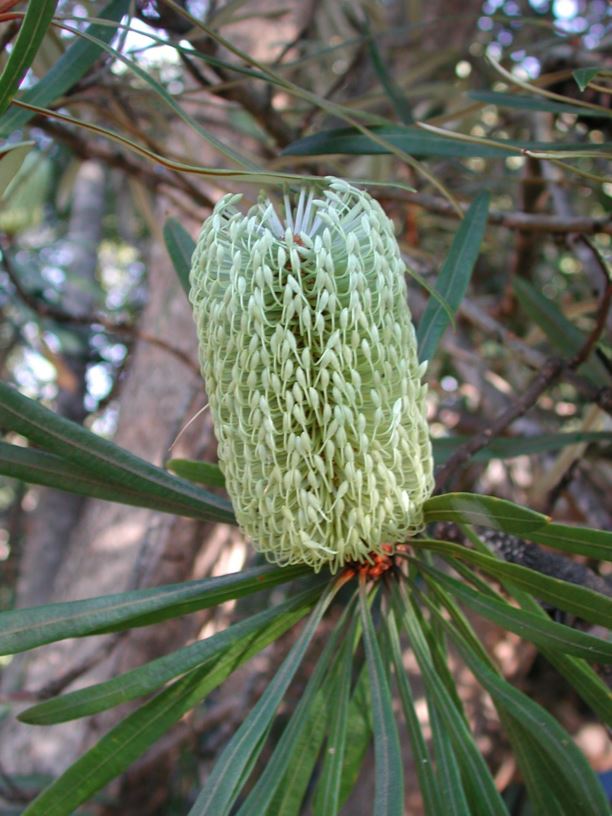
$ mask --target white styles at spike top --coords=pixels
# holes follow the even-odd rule
[[[203,224],[192,262],[190,296],[197,326],[201,362],[218,442],[219,460],[240,526],[268,560],[281,564],[305,563],[318,570],[327,565],[333,572],[350,561],[364,561],[385,551],[383,545],[403,541],[423,527],[422,506],[433,490],[433,464],[425,410],[424,365],[418,364],[416,339],[407,301],[405,269],[390,220],[371,195],[337,179],[327,179],[324,189],[303,189],[292,203],[285,195],[285,214],[280,218],[269,198],[263,198],[245,215],[236,208],[240,195],[226,195]]]

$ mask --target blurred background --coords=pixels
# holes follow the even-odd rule
[[[188,303],[169,257],[161,229],[172,216],[194,237],[215,201],[230,189],[256,199],[258,187],[181,170],[180,164],[214,169],[252,163],[270,170],[377,182],[371,190],[392,218],[408,266],[432,287],[460,222],[457,213],[485,189],[491,194],[490,223],[466,299],[428,370],[430,423],[441,468],[463,438],[478,434],[519,403],[521,409],[480,452],[447,472],[446,488],[487,493],[530,506],[562,521],[611,529],[609,407],[609,321],[612,183],[602,148],[610,141],[610,6],[603,0],[504,0],[354,2],[277,0],[165,2],[135,2],[107,52],[45,105],[65,118],[11,108],[10,142],[26,142],[21,167],[0,201],[0,367],[2,380],[158,465],[179,456],[215,461],[215,443],[197,362],[195,330]],[[0,477],[0,605],[4,610],[237,571],[254,556],[237,530],[80,497]],[[150,629],[54,645],[0,664],[0,814],[18,813],[47,778],[58,773],[107,730],[123,710],[43,730],[14,724],[8,717],[18,706],[111,676],[226,625],[235,610],[229,605]],[[277,643],[233,676],[194,716],[183,721],[86,812],[101,814],[183,814],[197,780],[257,697],[277,660]],[[612,772],[612,754],[606,732],[528,643],[479,621],[479,632],[510,678],[560,718],[600,773]],[[516,770],[488,698],[458,662],[456,680],[500,789],[512,784]],[[80,31],[112,4],[64,0],[56,11],[65,26],[51,26],[23,88],[48,76]],[[532,400],[519,401],[551,358],[572,356],[599,324],[598,347],[585,363],[565,371]],[[410,306],[417,324],[429,295],[417,279],[409,277]],[[367,772],[346,813],[367,813],[372,781]],[[417,121],[464,136],[441,147],[439,134],[416,128]],[[9,20],[0,29],[4,61],[18,28]],[[418,792],[407,776],[407,812],[419,814]],[[274,71],[284,82],[262,82],[252,59]],[[108,130],[160,157],[156,161],[109,137]],[[375,126],[385,143],[375,143],[352,125]],[[553,150],[550,160],[523,151],[544,151]],[[207,58],[196,60],[187,53],[192,46]],[[518,785],[515,813],[523,812]],[[591,105],[574,110],[574,99]]]

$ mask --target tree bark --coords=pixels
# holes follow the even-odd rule
[[[239,533],[224,525],[209,525],[147,510],[87,499],[76,527],[74,519],[49,601],[71,600],[167,583],[240,569],[247,551]],[[202,381],[196,371],[196,333],[188,302],[172,268],[159,235],[152,245],[149,268],[149,299],[141,320],[142,335],[155,337],[189,355],[195,364],[189,367],[162,346],[141,341],[136,343],[121,391],[116,443],[159,465],[169,458],[171,444],[185,423],[206,403]],[[101,681],[172,650],[196,635],[204,617],[194,615],[116,636],[104,636],[54,644],[23,656],[18,673],[12,672],[10,687],[5,684],[5,693],[17,688],[36,694],[40,690],[64,691]],[[57,776],[126,713],[114,711],[88,719],[40,730],[9,720],[0,733],[0,768],[7,774],[49,773]],[[185,431],[171,455],[213,458],[215,446],[209,414],[205,412]],[[134,811],[121,806],[115,813],[150,813],[145,797],[159,798],[159,787],[149,784]],[[164,771],[153,775],[163,786]],[[194,232],[196,225],[184,225]]]
[[[71,533],[81,512],[83,501],[81,497],[46,488],[39,488],[36,509],[27,516],[26,530],[17,586],[17,606],[24,607],[46,603],[51,596],[55,577],[61,565]],[[73,202],[64,249],[70,253],[66,274],[66,284],[62,290],[63,306],[68,314],[78,315],[91,313],[95,306],[95,286],[99,243],[101,238],[105,193],[105,169],[95,161],[86,161],[80,167],[74,183]],[[70,329],[75,348],[61,355],[62,376],[58,378],[58,391],[55,409],[58,414],[81,424],[87,413],[84,404],[88,358],[88,330],[83,328],[79,330]]]

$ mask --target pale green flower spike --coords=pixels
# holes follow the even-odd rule
[[[302,189],[294,210],[285,195],[285,223],[265,197],[245,215],[234,207],[240,195],[225,195],[203,225],[191,265],[191,295],[200,343],[200,357],[219,445],[218,455],[239,524],[267,559],[282,565],[304,562],[317,570],[326,565],[334,572],[348,561],[369,561],[387,543],[403,541],[423,526],[422,506],[433,490],[433,463],[425,411],[426,386],[420,382],[426,366],[418,364],[416,339],[406,298],[405,271],[391,223],[376,200],[343,181],[329,178],[320,198]]]

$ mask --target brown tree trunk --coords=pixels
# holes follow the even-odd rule
[[[17,606],[24,607],[46,603],[51,596],[55,577],[62,563],[71,533],[81,512],[83,501],[81,497],[41,487],[37,492],[37,508],[27,516],[26,531],[17,587]],[[67,265],[62,307],[69,315],[91,314],[95,306],[95,285],[99,242],[101,237],[105,194],[105,170],[98,162],[86,161],[80,167],[74,183],[73,200],[67,235],[63,249],[71,254]],[[70,331],[74,348],[61,356],[61,374],[58,378],[58,392],[55,409],[58,414],[81,424],[86,417],[84,398],[86,387],[85,378],[88,360],[88,328],[77,330],[67,326],[64,331]]]
[[[239,534],[224,525],[206,525],[166,514],[88,499],[76,524],[66,532],[66,545],[49,601],[69,600],[176,582],[212,573],[239,569],[247,552]],[[137,341],[122,389],[116,443],[159,465],[167,459],[174,439],[183,426],[207,402],[196,363],[196,334],[190,309],[159,236],[152,247],[149,266],[149,299],[139,327],[143,336],[155,336],[162,345]],[[119,636],[100,637],[54,644],[25,656],[7,691],[18,688],[34,693],[51,690],[55,693],[99,682],[174,649],[197,634],[203,616],[193,615]],[[60,773],[117,721],[121,714],[115,712],[40,730],[9,720],[0,733],[0,768],[7,774]],[[207,458],[215,454],[210,419],[206,411],[186,430],[171,455]],[[123,804],[115,812],[123,815],[152,813],[160,788],[150,783],[152,777],[164,788],[164,770],[149,777],[149,784],[141,788],[139,802],[132,810]],[[171,352],[173,346],[194,360],[192,367]],[[167,769],[168,756],[160,756],[160,769]]]

